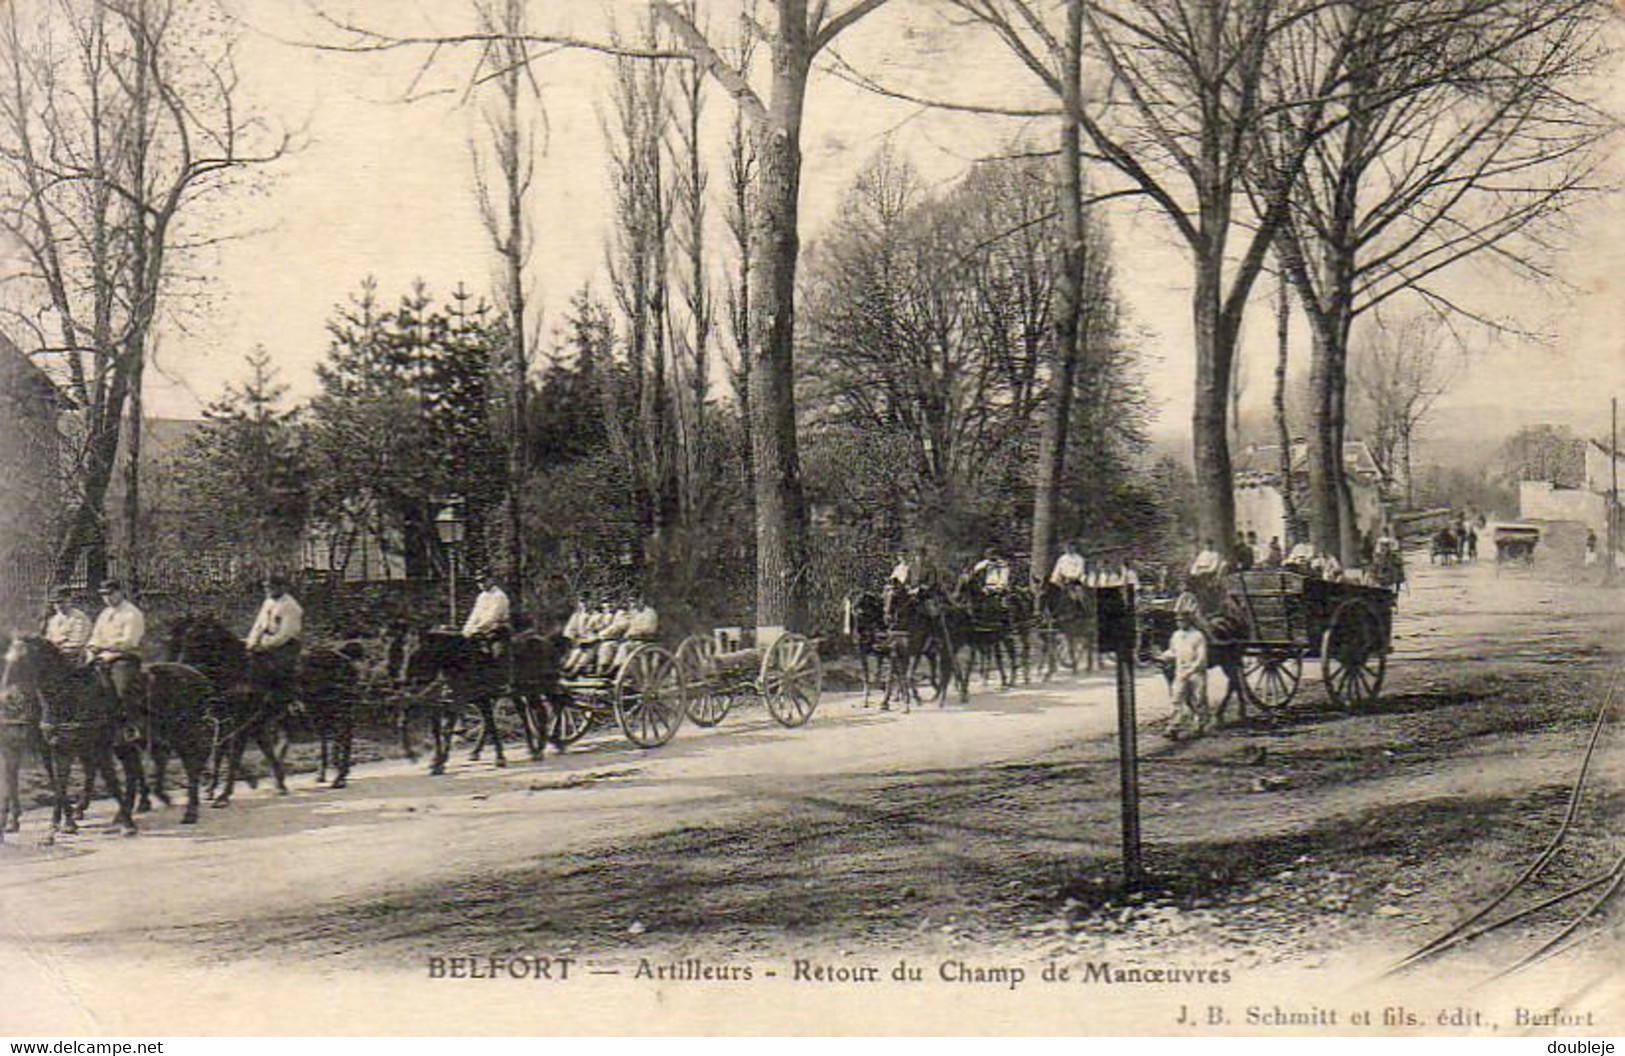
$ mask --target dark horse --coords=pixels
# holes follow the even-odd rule
[[[928,679],[934,699],[941,705],[956,674],[954,640],[951,635],[946,599],[932,586],[897,591],[893,598],[883,646],[888,661],[886,687],[881,706],[886,711],[894,699],[900,699],[906,712],[920,699],[919,680],[923,674]],[[965,678],[959,678],[963,695]]]
[[[185,615],[171,627],[169,642],[171,657],[194,664],[208,676],[215,688],[220,750],[226,765],[226,784],[214,805],[225,806],[230,800],[248,739],[253,737],[270,765],[279,792],[286,793],[283,753],[276,743],[277,728],[314,731],[320,743],[319,784],[327,781],[329,764],[334,770],[333,788],[345,788],[350,770],[359,679],[352,657],[348,652],[310,644],[301,649],[292,682],[293,700],[290,705],[272,699],[259,658],[219,620],[209,615]]]
[[[1075,590],[1045,581],[1035,586],[1033,602],[1034,615],[1033,620],[1039,638],[1041,679],[1046,680],[1053,676],[1062,662],[1074,673],[1081,667],[1091,671],[1097,666],[1096,625],[1097,617],[1091,592],[1080,585]]]
[[[530,632],[514,636],[501,658],[496,658],[483,646],[454,631],[436,629],[408,632],[390,654],[398,659],[397,678],[413,696],[401,714],[402,745],[409,759],[417,758],[409,737],[408,710],[427,711],[434,744],[431,774],[443,774],[459,722],[470,706],[477,711],[481,724],[476,754],[488,739],[495,749],[495,766],[506,767],[506,757],[496,717],[496,704],[503,699],[510,700],[519,714],[533,758],[539,758],[551,727],[552,710],[568,700],[560,681],[559,651],[552,637]]]
[[[53,788],[52,841],[56,832],[73,833],[78,830],[68,788],[71,764],[78,760],[90,781],[99,774],[112,792],[118,808],[113,824],[131,835],[138,831],[132,816],[135,783],[128,758],[134,747],[122,737],[126,719],[110,687],[103,685],[90,668],[75,664],[43,638],[31,636],[12,639],[6,650],[0,688],[40,701],[39,722],[47,769]],[[115,755],[125,756],[126,780],[120,781]]]
[[[966,682],[972,669],[980,667],[983,684],[990,682],[990,667],[997,670],[1001,685],[1008,688],[1021,678],[1024,668],[1030,673],[1026,632],[1032,621],[1032,605],[1029,596],[1017,590],[990,592],[981,588],[977,580],[968,577],[961,580],[949,601],[951,636],[956,646],[969,649],[970,656],[962,668]]]
[[[868,704],[872,688],[871,663],[877,676],[885,671],[887,630],[884,603],[880,595],[870,591],[847,597],[845,602],[843,632],[859,660],[864,693],[864,705]]]
[[[32,753],[43,761],[46,755],[39,733],[39,713],[38,694],[24,692],[22,688],[13,682],[8,671],[0,680],[0,841],[5,833],[19,831],[22,810],[21,795],[21,770],[25,756]],[[10,652],[11,640],[0,635],[0,654]]]

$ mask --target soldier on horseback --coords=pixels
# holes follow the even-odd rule
[[[1009,566],[995,547],[989,547],[984,552],[983,558],[973,566],[969,574],[969,582],[984,596],[1002,596],[1009,588]]]
[[[1081,605],[1083,601],[1083,590],[1087,567],[1085,560],[1081,555],[1078,541],[1069,540],[1064,544],[1062,555],[1057,559],[1050,576],[1050,582],[1061,590],[1071,599]]]
[[[98,615],[84,648],[84,661],[93,668],[98,686],[115,697],[126,718],[136,714],[140,687],[141,659],[139,651],[145,632],[145,616],[124,593],[121,583],[114,578],[101,582],[99,593],[106,605]]]
[[[506,654],[505,646],[512,631],[510,600],[494,574],[488,570],[482,570],[478,576],[482,589],[462,629],[463,637],[478,645],[494,660],[501,660]]]
[[[82,656],[92,632],[92,622],[86,613],[76,604],[72,590],[66,587],[57,588],[53,598],[53,611],[45,625],[43,637],[66,656]]]
[[[303,609],[289,592],[287,579],[280,575],[272,575],[265,580],[265,598],[245,642],[254,668],[273,705],[285,707],[293,703],[295,684],[301,647]]]

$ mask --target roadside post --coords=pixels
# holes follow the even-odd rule
[[[1107,582],[1094,588],[1097,607],[1099,648],[1113,652],[1118,722],[1123,876],[1125,888],[1130,891],[1140,890],[1145,882],[1141,850],[1135,679],[1137,632],[1135,614],[1135,577],[1131,571],[1123,575],[1110,577]]]

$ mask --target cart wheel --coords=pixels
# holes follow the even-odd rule
[[[675,650],[674,659],[684,686],[687,703],[687,717],[702,728],[714,727],[726,716],[733,704],[732,695],[715,689],[717,669],[716,658],[718,647],[713,636],[696,634],[685,638]]]
[[[553,720],[552,739],[560,748],[573,744],[588,732],[593,722],[593,713],[579,704],[572,702],[557,709]]]
[[[715,727],[727,716],[734,704],[734,696],[727,692],[710,689],[702,686],[697,688],[690,686],[687,701],[687,717],[696,725],[703,728]]]
[[[1241,689],[1246,702],[1266,712],[1272,712],[1285,707],[1294,699],[1302,678],[1303,668],[1301,652],[1281,653],[1244,654],[1241,664]]]
[[[1335,609],[1322,641],[1321,656],[1322,673],[1328,693],[1335,707],[1353,710],[1369,706],[1377,700],[1385,674],[1388,645],[1384,624],[1366,603],[1351,600],[1344,602]]]
[[[653,645],[640,647],[628,658],[614,684],[614,710],[622,730],[633,743],[642,748],[658,747],[669,741],[683,721],[685,710],[683,683],[672,655],[663,648]]]
[[[809,720],[819,701],[822,683],[822,666],[816,645],[803,635],[787,634],[778,639],[767,651],[763,658],[758,688],[773,718],[785,727],[799,727]]]

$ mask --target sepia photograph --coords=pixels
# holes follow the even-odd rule
[[[1613,0],[0,0],[0,1034],[21,1038],[649,1035],[1542,1038],[1570,1045],[1625,1034],[1625,539],[1619,397],[1625,394],[1625,11]]]

